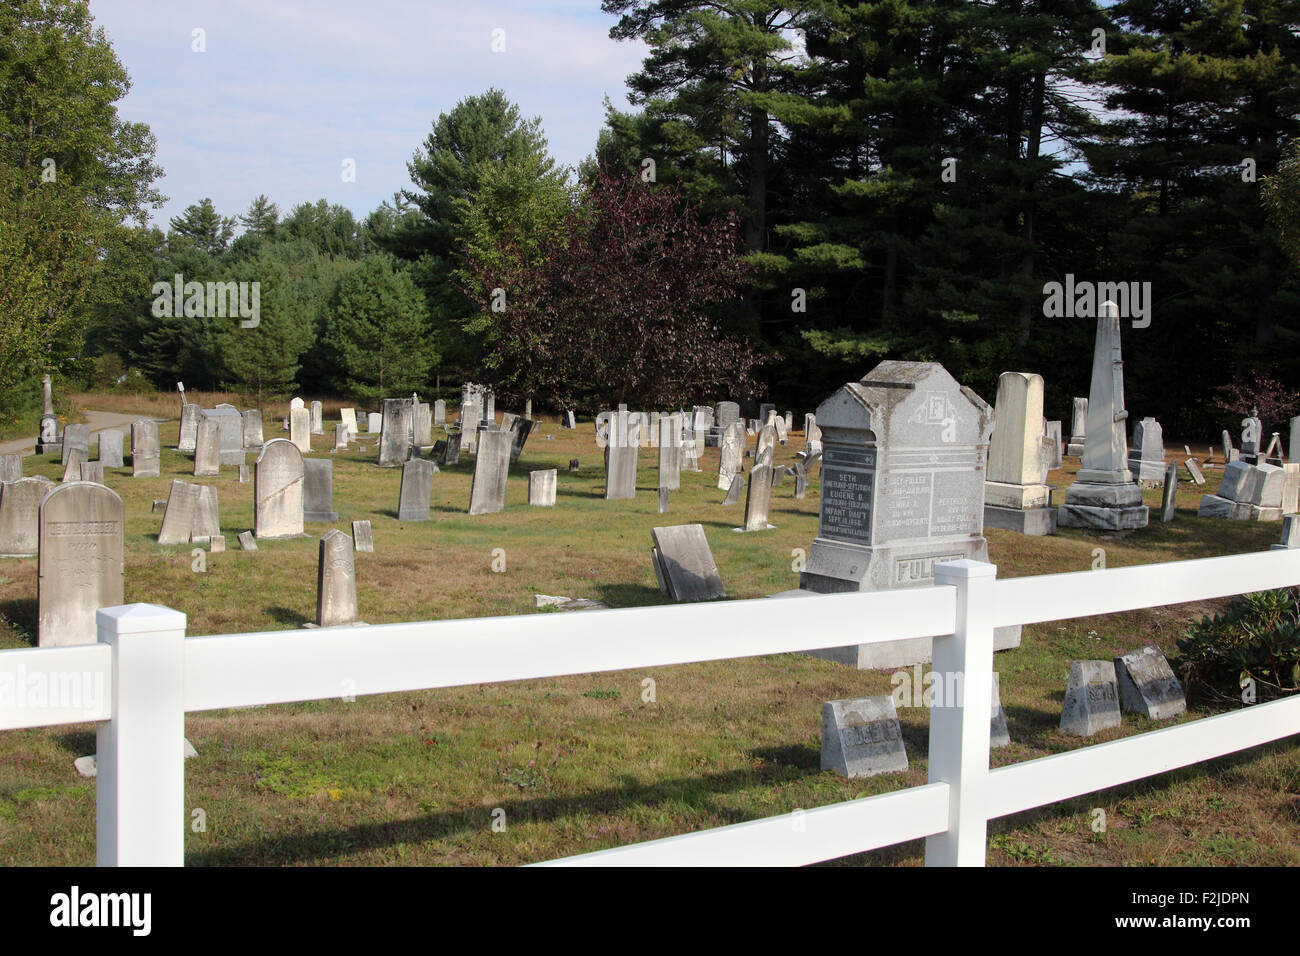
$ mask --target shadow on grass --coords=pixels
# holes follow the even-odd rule
[[[97,735],[95,730],[82,730],[51,735],[53,741],[69,753],[77,757],[95,754],[97,750]]]
[[[0,602],[0,616],[7,620],[29,645],[35,647],[38,643],[38,602],[36,598],[18,598]]]
[[[309,622],[309,619],[298,612],[282,606],[275,606],[267,609],[267,613],[278,623],[285,625],[296,627],[300,627],[304,624]]]
[[[618,583],[597,585],[597,590],[600,600],[612,608],[644,606],[672,603],[659,589],[639,584]]]

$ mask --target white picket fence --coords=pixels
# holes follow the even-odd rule
[[[98,611],[99,644],[75,647],[0,651],[0,686],[27,688],[20,700],[0,698],[0,730],[97,721],[97,858],[99,865],[182,865],[186,827],[182,744],[186,712],[642,668],[934,636],[934,672],[964,675],[961,705],[931,707],[928,784],[815,809],[552,861],[550,865],[800,865],[925,837],[927,865],[984,865],[988,820],[1113,786],[1300,733],[1300,698],[1293,698],[990,770],[989,737],[994,627],[1105,614],[1300,584],[1300,549],[1086,572],[997,580],[995,566],[967,561],[938,565],[934,587],[887,592],[828,595],[802,600],[761,599],[627,609],[185,638],[186,615],[163,607],[135,604]],[[102,681],[104,698],[92,706],[68,691]],[[33,688],[48,690],[38,707]]]

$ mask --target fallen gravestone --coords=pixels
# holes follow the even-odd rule
[[[1148,645],[1138,650],[1115,658],[1114,664],[1118,685],[1120,704],[1123,711],[1139,714],[1153,720],[1163,720],[1178,716],[1186,711],[1186,702],[1183,689],[1158,646]]]
[[[1186,458],[1184,464],[1192,480],[1197,486],[1201,486],[1205,484],[1205,479],[1196,458]]]
[[[702,527],[699,523],[679,526],[652,528],[652,555],[661,587],[676,602],[690,602],[726,598],[725,590]]]

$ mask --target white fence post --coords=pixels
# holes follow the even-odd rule
[[[942,698],[931,702],[929,746],[929,783],[944,782],[950,786],[948,831],[926,838],[925,861],[927,866],[984,866],[986,855],[987,810],[985,796],[988,784],[992,693],[993,628],[993,596],[997,566],[966,559],[935,565],[935,584],[957,587],[957,625],[954,635],[934,638],[932,667],[936,680],[942,680]],[[954,687],[960,690],[959,699],[952,699]]]
[[[184,646],[186,614],[147,603],[100,609],[97,613],[98,641],[112,647],[111,718],[97,726],[96,824],[98,866],[183,866],[185,823],[184,792]]]

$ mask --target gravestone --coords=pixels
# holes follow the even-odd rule
[[[754,531],[770,530],[775,527],[768,524],[773,470],[770,464],[758,464],[751,470],[748,480],[744,526],[742,530],[747,532]]]
[[[471,486],[471,492],[468,513],[472,515],[494,513],[503,511],[510,457],[511,442],[509,433],[495,428],[484,428],[477,438],[478,450]]]
[[[821,769],[833,771],[849,779],[864,778],[887,772],[907,771],[908,762],[894,700],[889,694],[864,699],[828,701],[823,703],[822,724]]]
[[[533,419],[516,417],[511,427],[507,430],[511,440],[510,463],[513,464],[517,462],[528,438],[537,423]]]
[[[1238,455],[1237,451],[1233,446],[1229,430],[1224,429],[1221,434],[1221,440],[1223,444],[1224,454],[1224,463],[1225,465],[1237,459]]]
[[[433,424],[438,425],[445,425],[446,421],[446,401],[438,398],[433,404]]]
[[[605,467],[605,500],[635,499],[638,454],[639,450],[628,411],[613,412],[607,444],[604,451]]]
[[[220,425],[215,419],[206,418],[198,424],[193,472],[194,477],[218,477],[221,462],[219,441],[220,437]]]
[[[302,407],[290,410],[290,439],[300,452],[304,454],[311,452],[311,429],[310,412]]]
[[[1058,526],[1105,530],[1129,530],[1145,527],[1150,513],[1142,503],[1142,490],[1129,471],[1127,460],[1124,395],[1119,316],[1114,302],[1105,302],[1097,321],[1086,437],[1081,466],[1074,483],[1066,490],[1065,499],[1058,512]]]
[[[1280,543],[1272,545],[1270,549],[1285,549],[1300,548],[1300,515],[1288,515],[1283,518],[1283,525]]]
[[[119,468],[124,467],[123,450],[124,432],[116,429],[105,429],[98,434],[99,460],[105,468]]]
[[[264,442],[262,412],[258,409],[246,409],[241,414],[242,445],[244,449],[253,450],[259,449]]]
[[[351,537],[335,528],[320,538],[318,568],[318,593],[316,627],[340,626],[359,623],[353,541]]]
[[[39,546],[39,508],[42,500],[56,485],[44,476],[33,476],[0,483],[0,557],[23,557],[37,555]]]
[[[652,557],[662,589],[676,602],[690,602],[726,598],[725,590],[702,527],[699,523],[687,525],[652,528]]]
[[[349,440],[355,437],[358,433],[358,428],[357,417],[355,408],[348,407],[340,409],[340,422],[347,428]]]
[[[1283,467],[1284,474],[1281,507],[1283,515],[1293,514],[1300,510],[1300,463],[1287,462]]]
[[[1082,457],[1086,443],[1088,420],[1088,398],[1075,397],[1072,401],[1071,428],[1071,434],[1066,453],[1072,456]]]
[[[657,490],[657,513],[664,514],[668,512],[669,494],[670,489],[663,487],[659,487]]]
[[[413,436],[413,426],[414,408],[410,399],[384,399],[382,405],[382,429],[379,447],[378,463],[380,467],[402,467],[411,456],[411,444]]]
[[[219,511],[217,487],[209,485],[198,485],[193,514],[193,518],[189,539],[192,543],[204,543],[220,535]]]
[[[453,429],[448,432],[448,436],[443,452],[442,463],[444,467],[451,466],[458,464],[461,445],[460,435],[458,429]]]
[[[994,417],[995,424],[989,447],[987,473],[984,490],[983,525],[1031,535],[1049,535],[1055,531],[1056,514],[1051,505],[1051,491],[1043,480],[1043,378],[1036,373],[1018,372],[1003,372],[999,378]]]
[[[379,413],[371,412],[367,414],[367,432],[370,434],[379,434],[382,430],[382,415]]]
[[[818,531],[799,580],[802,594],[932,586],[934,564],[961,559],[988,562],[988,547],[982,532],[986,448],[993,421],[993,410],[971,390],[960,385],[937,363],[883,361],[861,381],[846,384],[819,405],[815,415],[824,435]],[[884,644],[854,645],[811,652],[816,656],[866,669],[904,666],[930,660],[931,638],[921,638]],[[995,650],[1019,646],[1019,626],[995,630]]]
[[[295,537],[303,535],[304,509],[304,461],[298,448],[293,442],[283,439],[274,439],[264,445],[255,465],[254,476],[254,491],[255,509],[254,534],[258,539]]]
[[[374,549],[373,544],[371,520],[354,520],[352,523],[355,552],[373,553]]]
[[[23,476],[23,467],[22,456],[19,452],[12,454],[0,454],[0,483],[20,480]]]
[[[430,519],[430,507],[434,475],[438,472],[438,466],[431,461],[420,459],[410,459],[403,464],[399,496],[398,520],[406,522],[425,521]]]
[[[81,451],[82,461],[89,460],[89,443],[90,435],[89,426],[84,424],[69,424],[65,429],[62,442],[61,457],[61,464],[66,466],[71,451],[76,450]]]
[[[1048,462],[1049,470],[1059,470],[1063,468],[1063,446],[1062,423],[1058,421],[1044,421],[1044,435],[1051,443],[1051,455]]]
[[[758,434],[757,442],[754,459],[756,465],[766,465],[770,466],[774,463],[775,447],[777,443],[777,432],[773,425],[769,424],[761,427]]]
[[[413,443],[418,449],[431,445],[432,441],[432,414],[430,404],[416,402],[411,405]]]
[[[81,448],[74,448],[66,454],[66,461],[64,473],[61,480],[66,483],[82,480],[82,470],[86,462],[86,454]]]
[[[1103,730],[1121,726],[1121,721],[1115,663],[1104,660],[1077,660],[1072,662],[1063,704],[1060,731],[1078,736],[1090,736]]]
[[[208,420],[215,420],[219,426],[218,448],[220,465],[231,466],[244,463],[243,416],[234,406],[222,403],[210,410],[205,410],[205,415]]]
[[[1114,659],[1121,709],[1126,712],[1136,713],[1153,720],[1169,719],[1186,712],[1186,702],[1183,689],[1158,646],[1149,645]]]
[[[225,538],[221,535],[215,535],[208,538],[209,553],[221,553],[225,551]]]
[[[247,551],[257,551],[258,549],[253,533],[250,531],[245,531],[238,534],[238,539],[242,550]]]
[[[808,455],[819,454],[823,449],[821,428],[817,425],[816,414],[810,413],[805,415],[805,450]]]
[[[1250,464],[1258,463],[1262,433],[1262,425],[1256,409],[1252,408],[1249,416],[1242,421],[1240,458]]]
[[[794,465],[795,484],[794,497],[801,500],[806,498],[806,494],[808,477],[806,466],[801,460]]]
[[[291,412],[296,409],[306,409],[306,403],[302,398],[298,397],[291,398],[290,407]]]
[[[1203,495],[1198,510],[1198,516],[1242,520],[1279,520],[1283,513],[1283,497],[1286,486],[1287,470],[1269,464],[1251,465],[1240,459],[1227,465],[1217,493],[1213,495]]]
[[[724,490],[730,489],[733,477],[742,469],[746,441],[744,428],[741,423],[733,421],[723,429],[718,445],[720,450],[717,488]]]
[[[787,444],[788,438],[788,432],[784,418],[780,416],[774,416],[772,422],[775,432],[776,439],[779,444],[783,445]]]
[[[483,396],[476,386],[467,384],[462,386],[462,397],[459,412],[461,450],[473,453],[477,439],[478,424],[482,421],[484,411]]]
[[[303,521],[308,522],[332,522],[338,520],[338,515],[334,510],[332,504],[332,477],[333,461],[328,459],[318,459],[304,458],[302,462],[303,468]]]
[[[1172,521],[1175,516],[1176,506],[1176,498],[1178,479],[1177,463],[1170,461],[1167,466],[1164,481],[1162,500],[1161,518],[1162,522]]]
[[[178,479],[173,479],[157,541],[159,545],[170,545],[189,543],[198,505],[198,485],[187,483]]]
[[[737,473],[733,478],[726,495],[721,503],[723,505],[733,505],[739,503],[741,494],[745,491],[746,483],[746,476],[742,473]]]
[[[167,503],[167,499],[154,499],[151,508],[151,512],[156,513],[160,511],[165,511]]]
[[[1129,450],[1128,467],[1137,482],[1154,482],[1162,479],[1166,471],[1162,432],[1162,428],[1154,418],[1147,417],[1134,425],[1133,447]]]
[[[526,398],[525,403],[524,418],[529,419],[533,419],[532,402],[532,398]]]
[[[250,479],[250,471],[249,467],[246,463],[238,465],[238,483],[249,483]]]
[[[321,402],[317,400],[313,400],[310,404],[309,409],[309,417],[311,434],[324,434],[323,419],[323,407]]]
[[[1201,486],[1205,484],[1205,479],[1196,458],[1186,458],[1184,464],[1192,480],[1197,486]]]
[[[1300,445],[1296,444],[1300,441],[1300,415],[1290,419],[1289,444],[1289,461],[1300,461]]]
[[[124,604],[124,510],[121,498],[104,485],[76,482],[51,488],[39,505],[38,610],[38,644],[43,647],[97,643],[96,610]]]
[[[565,427],[569,429],[576,429],[576,421],[574,413],[572,410],[566,410],[564,418],[565,418]]]
[[[658,421],[658,487],[670,490],[680,490],[680,482],[682,449],[680,420],[675,416],[663,416]]]
[[[348,446],[351,433],[349,432],[348,425],[344,422],[340,422],[335,424],[335,443],[333,451],[346,451]]]
[[[679,460],[679,471],[700,472],[699,458],[703,451],[705,433],[702,431],[688,430],[684,433]]]
[[[529,505],[547,507],[554,506],[556,502],[556,497],[558,473],[557,469],[545,469],[547,470],[530,471],[529,476]]]
[[[202,408],[197,404],[183,404],[182,409],[178,446],[178,451],[194,453],[196,446],[198,423],[203,419],[204,415]]]
[[[718,402],[715,407],[713,417],[713,423],[706,438],[706,445],[710,447],[718,447],[727,430],[732,424],[739,423],[743,434],[744,424],[740,419],[740,409],[738,403],[729,401]],[[718,487],[726,487],[722,485]]]
[[[102,462],[97,461],[93,462],[83,462],[81,465],[81,476],[80,480],[93,482],[101,484],[105,483],[104,467]]]
[[[134,477],[160,477],[160,442],[157,423],[147,419],[142,419],[132,423],[132,468]]]

